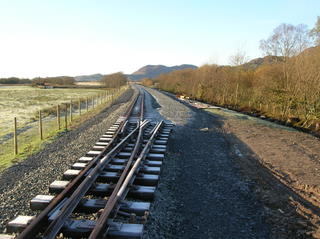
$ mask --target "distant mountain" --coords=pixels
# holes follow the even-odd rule
[[[284,59],[284,57],[276,56],[266,56],[262,58],[256,58],[240,66],[242,67],[250,69],[255,69],[263,65],[268,65],[283,61]]]
[[[103,75],[101,74],[93,74],[91,75],[83,75],[74,77],[76,81],[83,82],[100,81],[102,79]]]
[[[256,58],[240,66],[248,69],[255,69],[261,66],[266,65],[270,65],[276,63],[285,61],[285,58],[282,56],[266,56],[262,58]],[[304,56],[308,54],[310,55],[315,54],[319,54],[320,50],[320,46],[314,46],[316,47],[311,47],[306,49],[299,54],[295,56],[292,57],[297,58]]]
[[[145,78],[155,78],[161,74],[167,73],[172,71],[186,69],[197,69],[198,67],[194,65],[186,64],[182,64],[184,65],[174,66],[170,67],[162,65],[147,65],[141,68],[128,76],[129,79],[133,81],[137,81],[141,80]]]

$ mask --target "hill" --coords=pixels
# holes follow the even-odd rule
[[[190,68],[193,69],[197,69],[198,67],[194,65],[186,64],[182,64],[184,65],[179,65],[170,67],[162,65],[147,65],[141,68],[128,76],[129,79],[133,81],[138,81],[145,78],[155,78],[160,75],[166,73],[168,73],[172,71],[186,69]]]
[[[268,65],[283,61],[284,59],[283,57],[275,56],[267,56],[260,58],[256,58],[242,65],[241,66],[247,69],[255,69],[263,65]]]
[[[95,81],[100,81],[103,76],[102,74],[94,74],[90,75],[83,75],[74,77],[76,81],[81,82],[86,82],[90,81],[88,82]]]

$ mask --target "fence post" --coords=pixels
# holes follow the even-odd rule
[[[92,108],[94,108],[94,102],[95,104],[94,100],[94,96],[92,96]]]
[[[86,110],[88,113],[88,97],[86,97]]]
[[[57,108],[57,119],[58,129],[60,130],[61,129],[60,118],[60,106],[58,103]]]
[[[14,155],[17,155],[18,153],[18,149],[17,134],[17,121],[15,116],[14,118]]]
[[[41,110],[39,110],[39,130],[40,140],[43,140],[43,136],[42,123],[42,117]]]
[[[65,117],[65,129],[66,131],[68,129],[67,125],[68,125],[67,117],[68,113],[67,107],[68,109],[68,105],[66,103]]]
[[[73,120],[72,107],[72,99],[70,102],[70,122],[74,121]]]
[[[78,101],[79,109],[79,116],[81,116],[81,101],[80,97]]]

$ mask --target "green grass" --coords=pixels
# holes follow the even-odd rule
[[[39,135],[37,127],[33,127],[19,134],[18,139],[18,144],[19,154],[14,156],[13,145],[13,138],[6,141],[1,144],[0,151],[0,171],[10,166],[14,163],[19,162],[23,160],[28,156],[41,150],[45,143],[49,142],[56,137],[58,132],[62,132],[63,130],[58,131],[55,122],[49,121],[44,124],[44,140],[41,141]]]
[[[38,121],[34,121],[35,117],[34,116],[36,112],[31,111],[35,107],[46,106],[59,103],[70,102],[70,97],[79,95],[80,92],[81,97],[94,95],[103,91],[95,90],[76,90],[72,89],[64,90],[60,89],[55,92],[49,92],[48,95],[50,95],[52,101],[50,103],[42,102],[36,106],[30,106],[28,102],[24,107],[29,108],[30,112],[25,111],[25,109],[17,109],[18,112],[25,112],[26,117],[25,124],[21,125],[18,117],[18,129],[22,127],[26,129],[18,133],[18,150],[19,154],[15,156],[13,152],[13,137],[8,137],[8,139],[0,138],[1,142],[0,143],[0,171],[10,166],[14,163],[22,161],[30,155],[35,153],[41,150],[45,144],[56,138],[59,132],[65,131],[65,124],[64,111],[61,112],[62,116],[60,120],[62,129],[58,130],[57,119],[55,116],[48,116],[43,119],[43,134],[44,140],[40,141],[38,126]],[[95,106],[95,108],[90,107],[88,113],[83,107],[81,116],[76,112],[73,113],[73,121],[70,123],[70,113],[68,110],[68,130],[75,128],[84,121],[95,115],[111,103],[111,99]],[[1,127],[6,124],[12,124],[13,120],[7,121],[2,118],[0,119]],[[32,95],[30,101],[36,102],[35,98],[39,100],[39,96]],[[10,126],[7,126],[8,130],[1,129],[2,137],[4,132],[10,132]],[[28,88],[25,92],[20,86],[18,90],[22,90],[24,94],[30,90]],[[121,91],[121,93],[127,89],[125,86]],[[0,95],[3,94],[0,86]],[[61,96],[61,90],[65,95]],[[20,105],[16,101],[15,106]],[[10,118],[14,116],[9,113]],[[42,99],[48,99],[46,96]],[[18,99],[25,98],[22,96]],[[23,113],[19,115],[22,117]],[[67,99],[64,102],[63,99]]]

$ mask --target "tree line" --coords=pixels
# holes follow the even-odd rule
[[[320,114],[320,18],[318,17],[315,27],[309,31],[305,25],[280,24],[272,33],[269,38],[260,41],[260,47],[265,57],[246,63],[246,57],[245,52],[240,50],[230,57],[231,66],[205,65],[195,70],[189,69],[171,72],[157,77],[152,83],[161,89],[178,94],[186,95],[193,99],[228,107],[234,109],[268,117],[291,123],[302,127],[319,130]],[[146,79],[143,83],[150,85],[150,79]]]
[[[32,81],[32,85],[72,85],[76,82],[75,81],[74,77],[65,76],[62,76],[58,77],[50,77],[40,78],[42,77],[34,78]]]
[[[102,83],[105,87],[110,88],[118,88],[122,86],[127,84],[127,77],[121,72],[117,72],[115,73],[110,74],[103,76],[103,78],[101,80]]]
[[[11,77],[7,78],[0,78],[0,84],[31,84],[31,80],[29,79],[22,79],[15,77]]]

